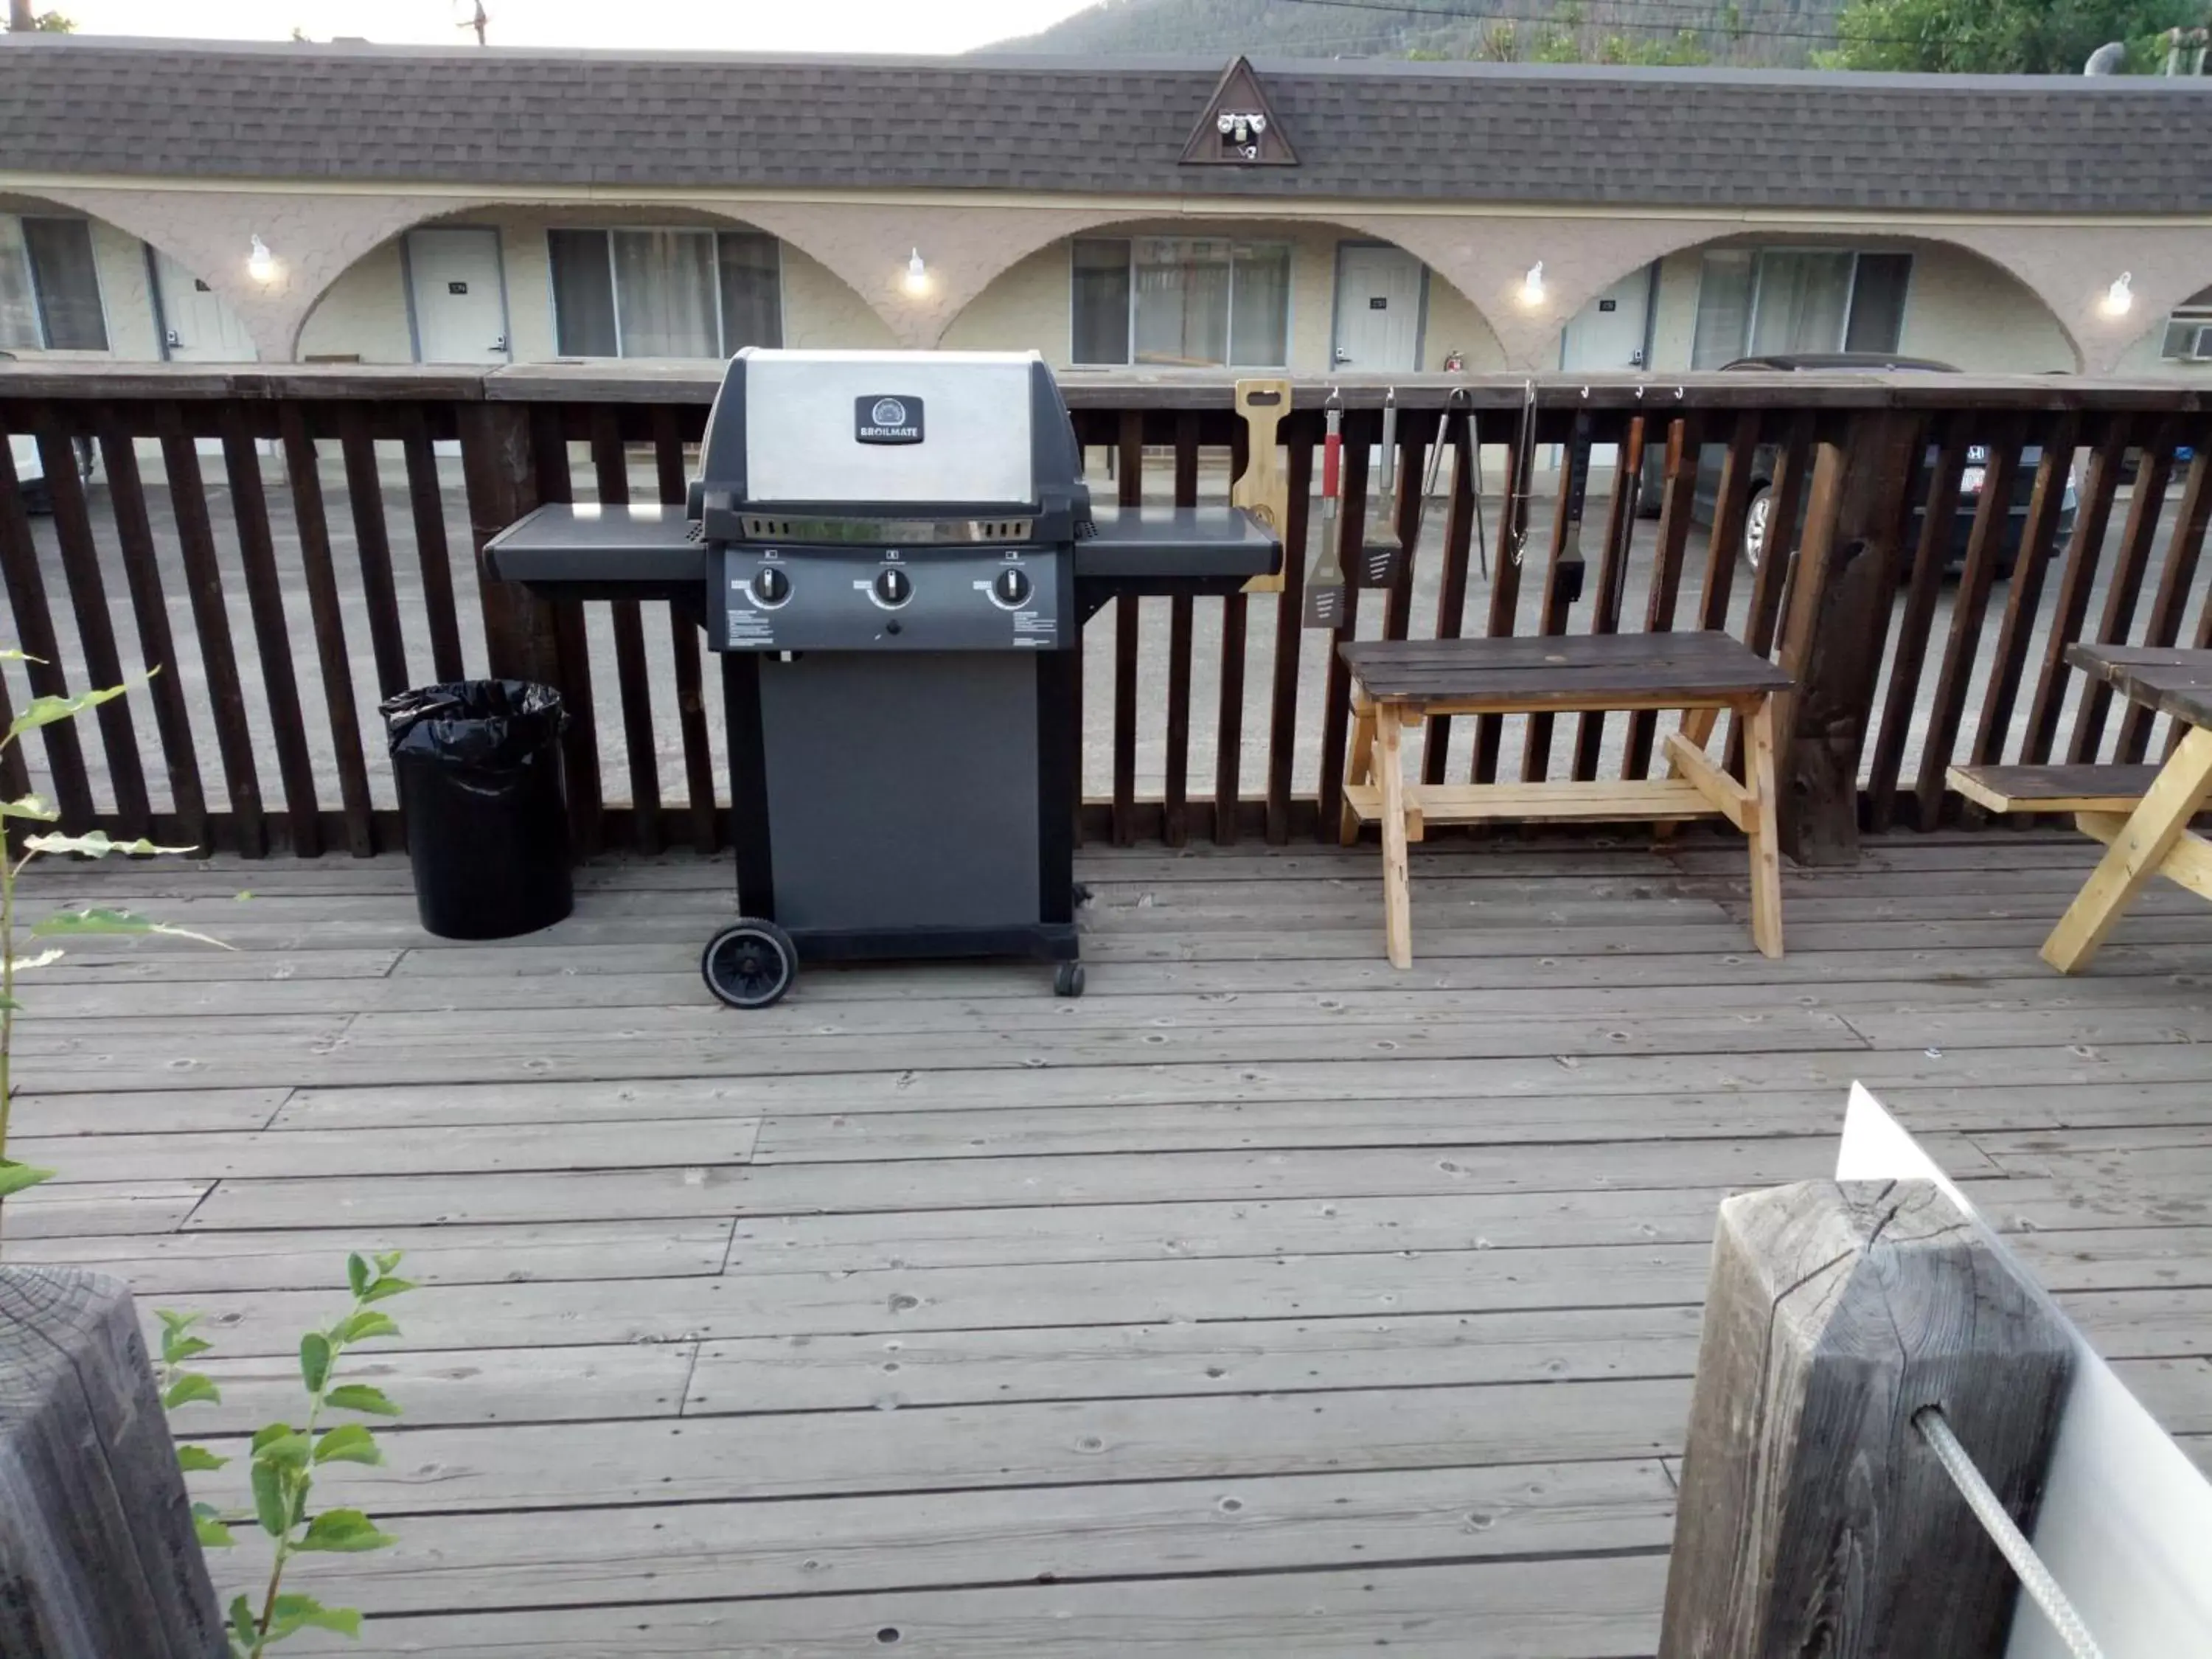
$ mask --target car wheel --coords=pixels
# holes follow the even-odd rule
[[[1746,568],[1755,574],[1760,568],[1768,539],[1772,502],[1771,486],[1760,485],[1754,489],[1747,503],[1741,548],[1742,560]]]

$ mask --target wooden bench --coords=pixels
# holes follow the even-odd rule
[[[1948,784],[1957,793],[1995,813],[2033,812],[2124,814],[2133,811],[2158,775],[2158,765],[2072,763],[2045,765],[1952,765],[1948,771]]]
[[[1386,947],[1394,966],[1412,965],[1407,847],[1431,826],[1504,820],[1676,821],[1718,816],[1746,832],[1749,842],[1753,939],[1765,956],[1782,955],[1778,858],[1775,831],[1773,696],[1790,684],[1778,668],[1724,633],[1692,633],[1348,642],[1339,647],[1352,678],[1353,714],[1340,832],[1348,846],[1366,822],[1379,823],[1383,848]],[[1668,775],[1640,780],[1430,785],[1405,780],[1402,733],[1433,715],[1669,711],[1683,711],[1682,728],[1662,739]],[[1703,747],[1720,711],[1735,710],[1745,730],[1745,780],[1734,779]]]

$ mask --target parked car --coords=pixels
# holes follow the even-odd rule
[[[1725,364],[1723,372],[1811,373],[1960,373],[1954,366],[1932,360],[1886,354],[1844,353],[1781,354],[1741,359]],[[1762,560],[1770,530],[1772,485],[1779,454],[1778,445],[1761,443],[1754,453],[1741,554],[1745,567],[1755,571]],[[2008,576],[2018,554],[2041,453],[2039,446],[2024,446],[2013,482],[2008,517],[1998,550],[1997,575]],[[1964,563],[1989,462],[1986,446],[1970,445],[1965,461],[1948,560],[1952,568]],[[1694,524],[1709,526],[1716,515],[1726,445],[1709,442],[1700,447],[1692,515]],[[1646,449],[1640,506],[1646,515],[1657,515],[1664,461],[1663,447]],[[2070,532],[2076,511],[2076,489],[2070,475],[2064,488],[2057,529],[2060,538]],[[1907,550],[1917,546],[1925,511],[1916,504],[1905,532]],[[1931,444],[1924,459],[1932,466],[1937,452]]]

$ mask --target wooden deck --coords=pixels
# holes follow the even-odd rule
[[[325,1495],[367,1506],[404,1541],[301,1576],[371,1614],[360,1654],[635,1656],[1401,1656],[1612,1659],[1653,1650],[1712,1215],[1726,1191],[1827,1172],[1848,1083],[1864,1079],[1917,1130],[2174,1431],[2212,1458],[2212,907],[2171,888],[2150,895],[2082,980],[2062,981],[2034,951],[2099,850],[2083,838],[1998,832],[1875,840],[1859,868],[1785,874],[1789,956],[1769,963],[1750,948],[1740,840],[1432,842],[1414,856],[1415,969],[1384,966],[1375,849],[1086,853],[1089,997],[1058,1003],[1035,968],[948,966],[814,973],[784,1006],[746,1017],[711,1006],[695,974],[699,945],[731,905],[726,864],[629,861],[586,872],[576,918],[528,941],[465,947],[423,937],[397,861],[60,868],[33,877],[35,900],[133,903],[236,943],[76,954],[27,989],[17,1154],[64,1174],[7,1209],[7,1260],[97,1263],[129,1276],[145,1306],[206,1310],[226,1401],[196,1412],[212,1437],[289,1410],[298,1328],[337,1310],[346,1249],[404,1249],[422,1288],[392,1304],[404,1344],[357,1363],[407,1407],[384,1469],[335,1472]],[[257,1565],[244,1552],[215,1563],[226,1600]]]

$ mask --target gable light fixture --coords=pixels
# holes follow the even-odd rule
[[[267,283],[275,276],[276,270],[276,262],[269,247],[258,233],[251,235],[251,248],[246,262],[247,273],[256,281]]]
[[[919,296],[926,294],[929,287],[929,277],[926,264],[917,247],[913,250],[907,265],[903,283],[908,293]]]
[[[1530,267],[1526,275],[1521,290],[1521,297],[1524,304],[1533,307],[1542,304],[1545,298],[1544,262],[1540,259]]]
[[[2131,288],[2132,271],[2124,271],[2108,288],[2102,301],[2102,308],[2106,314],[2114,317],[2124,316],[2131,308],[2133,301]]]

